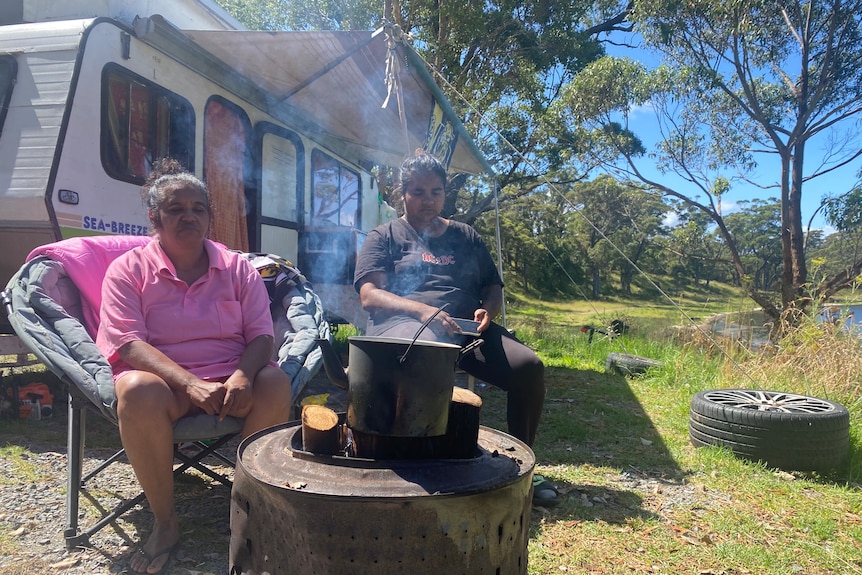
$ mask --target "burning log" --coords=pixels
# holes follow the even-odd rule
[[[320,405],[307,405],[302,408],[301,420],[302,430],[302,442],[304,450],[312,453],[334,455],[340,450],[340,437],[337,413],[330,408]]]

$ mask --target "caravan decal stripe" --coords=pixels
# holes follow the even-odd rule
[[[71,226],[80,228],[82,225],[82,215],[73,214],[62,212],[55,212],[58,224],[65,226]]]

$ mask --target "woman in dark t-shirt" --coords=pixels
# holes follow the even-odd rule
[[[483,291],[486,286],[502,287],[502,282],[489,252],[481,238],[472,227],[462,223],[449,220],[437,237],[420,234],[406,219],[402,217],[382,225],[370,232],[364,243],[356,268],[357,285],[361,293],[361,284],[367,279],[388,292],[401,298],[425,305],[415,308],[413,313],[401,303],[395,307],[383,309],[367,307],[363,298],[363,305],[371,314],[367,331],[368,335],[378,335],[391,329],[397,324],[422,318],[426,319],[444,303],[449,303],[428,329],[438,332],[438,336],[452,336],[457,330],[446,321],[450,318],[474,319],[475,311],[483,307]],[[378,273],[385,275],[385,284],[379,286],[372,278]]]
[[[500,325],[492,322],[502,308],[502,281],[485,243],[471,226],[440,217],[445,197],[446,170],[431,154],[420,151],[402,163],[400,189],[404,202],[404,216],[371,230],[364,242],[357,261],[354,281],[362,306],[370,314],[367,335],[413,338],[424,323],[444,304],[448,304],[419,335],[419,339],[464,344],[470,336],[465,336],[454,320],[464,318],[479,322],[478,331],[484,342],[482,346],[464,356],[459,365],[464,371],[507,392],[507,421],[510,434],[530,445],[534,442],[545,397],[544,366],[536,354]],[[544,497],[534,497],[534,503],[556,502],[556,494],[549,484],[544,487]]]

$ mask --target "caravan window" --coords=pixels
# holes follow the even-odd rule
[[[194,110],[188,101],[164,88],[115,65],[107,65],[103,71],[102,90],[101,151],[103,166],[113,178],[141,184],[150,171],[154,161],[167,156],[175,158],[190,170],[194,171]]]
[[[326,222],[354,228],[359,220],[359,174],[325,153],[315,149],[312,153],[312,187],[313,191],[311,221],[315,224]]]
[[[14,57],[9,55],[2,55],[0,58],[0,134],[2,134],[4,123],[16,77],[17,67]]]

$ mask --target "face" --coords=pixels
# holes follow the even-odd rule
[[[426,223],[433,221],[439,214],[443,208],[445,197],[444,183],[437,175],[429,173],[417,175],[404,191],[405,214],[409,222]]]
[[[194,187],[183,184],[179,184],[166,189],[162,200],[159,205],[157,217],[153,218],[154,214],[150,214],[162,242],[182,244],[191,243],[201,243],[208,233],[210,222],[210,211],[204,194]]]

